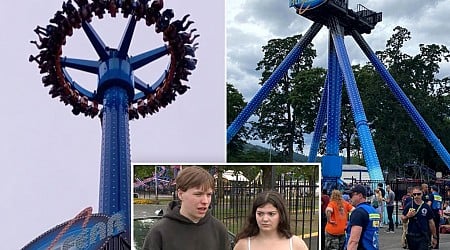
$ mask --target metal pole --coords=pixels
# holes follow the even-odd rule
[[[274,190],[275,190],[276,182],[276,166],[272,165],[271,170],[271,189]]]
[[[155,166],[155,199],[158,200],[158,181],[157,170],[157,166]]]

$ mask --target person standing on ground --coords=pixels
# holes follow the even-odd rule
[[[450,224],[449,220],[450,216],[450,206],[449,201],[445,201],[443,204],[443,212],[444,224]]]
[[[288,250],[307,250],[308,248],[302,239],[292,234],[290,226],[290,222],[284,200],[278,192],[272,191],[266,191],[259,194],[253,203],[251,211],[247,218],[245,226],[236,236],[236,244],[233,250],[263,250],[267,249]],[[215,248],[196,248],[203,250],[215,250]]]
[[[342,197],[344,200],[350,203],[351,202],[350,195],[351,191],[350,190],[352,189],[345,189],[343,192]]]
[[[412,194],[413,187],[407,187],[407,194],[405,194],[402,198],[402,209],[404,210],[406,206],[407,205],[413,201]],[[402,223],[402,235],[401,242],[402,248],[407,249],[408,247],[406,238],[407,230],[407,223]]]
[[[424,183],[421,185],[422,193],[423,193],[422,198],[423,201],[430,206],[431,209],[432,200],[431,202],[430,198],[429,188],[428,184]],[[431,238],[431,235],[429,235],[429,238]]]
[[[435,249],[439,249],[439,242],[440,234],[439,236],[440,218],[440,211],[442,208],[442,196],[438,193],[438,189],[437,186],[433,185],[432,184],[431,189],[430,188],[431,194],[429,195],[431,206],[432,211],[433,209],[433,218],[436,229],[436,234],[437,238],[436,241],[436,245],[432,248]]]
[[[380,215],[380,228],[381,226],[381,222],[382,214],[381,203],[383,202],[383,198],[379,189],[375,189],[374,200],[375,201],[376,201],[377,206],[373,206],[374,202],[372,202],[372,205]]]
[[[326,209],[330,201],[330,198],[327,192],[327,190],[325,187],[322,191],[321,200],[321,235],[325,235],[325,229],[327,222]],[[325,237],[321,237],[321,245],[324,246],[325,246]]]
[[[402,198],[402,208],[403,208],[408,204],[413,201],[413,198],[412,193],[413,187],[409,186],[408,188],[407,186],[407,192]]]
[[[169,204],[168,211],[156,225],[151,228],[144,241],[143,250],[194,250],[201,249],[228,250],[231,248],[227,230],[223,223],[218,220],[211,215],[209,208],[214,187],[214,178],[205,169],[195,166],[190,167],[186,167],[180,172],[176,178],[176,188],[178,197],[181,204],[177,201],[174,201]]]
[[[331,196],[331,200],[328,205],[326,209],[326,219],[327,221],[325,229],[325,234],[321,237],[325,239],[325,246],[324,244],[326,250],[340,250],[344,249],[345,237],[345,229],[347,224],[349,211],[353,211],[354,207],[349,203],[343,200],[341,192],[338,190],[333,190]]]
[[[428,184],[424,183],[421,186],[422,194],[423,192],[422,199],[422,200],[430,206],[431,206],[431,202],[430,200],[429,193]]]
[[[378,183],[378,188],[376,189],[380,190],[381,195],[382,199],[380,203],[379,202],[380,212],[381,210],[380,217],[380,228],[384,227],[383,226],[384,221],[383,219],[385,208],[385,198],[386,192],[384,188],[383,187],[383,183]]]
[[[378,236],[380,217],[376,210],[371,205],[366,202],[367,191],[362,185],[357,185],[352,188],[352,195],[351,197],[352,205],[356,207],[351,214],[346,231],[346,249],[351,250],[372,250],[379,249]]]
[[[403,211],[401,218],[404,223],[408,223],[407,240],[409,249],[414,250],[429,250],[430,240],[429,234],[433,235],[432,236],[432,246],[436,246],[437,240],[436,230],[433,219],[433,212],[430,206],[422,200],[423,193],[420,187],[413,187],[413,202],[407,204]]]
[[[385,231],[388,233],[394,233],[393,213],[394,210],[395,194],[392,190],[390,185],[386,185],[387,196],[386,199],[386,206],[389,223],[389,228]]]

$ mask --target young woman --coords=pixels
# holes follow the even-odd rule
[[[347,225],[349,213],[355,209],[351,204],[343,200],[341,192],[338,190],[333,190],[332,193],[330,202],[326,209],[326,213],[327,223],[325,227],[325,235],[321,236],[325,238],[325,249],[336,249],[340,250],[344,249],[345,237],[345,230]]]
[[[379,215],[380,213],[380,220],[382,223],[383,219],[383,201],[382,193],[379,189],[375,189],[374,199],[378,200],[377,201],[378,206],[375,208],[378,213]],[[380,222],[380,227],[382,227],[381,223]]]
[[[265,250],[269,249],[286,250],[307,250],[308,248],[302,239],[292,234],[290,228],[290,223],[287,210],[283,199],[279,193],[274,191],[266,191],[259,194],[253,203],[252,210],[248,217],[245,225],[241,232],[237,234],[236,239],[237,242],[233,250]]]

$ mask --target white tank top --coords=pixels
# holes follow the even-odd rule
[[[292,239],[292,238],[293,237],[289,238],[289,250],[293,250]],[[248,250],[251,250],[251,237],[248,237]]]

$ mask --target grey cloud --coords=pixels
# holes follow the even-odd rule
[[[301,17],[296,14],[294,9],[288,7],[288,1],[283,1],[281,2],[277,0],[265,1],[249,0],[244,3],[244,11],[240,12],[236,17],[236,22],[240,22],[257,23],[266,29],[275,36],[287,36],[292,34],[292,33],[305,28],[305,23],[301,21]]]

